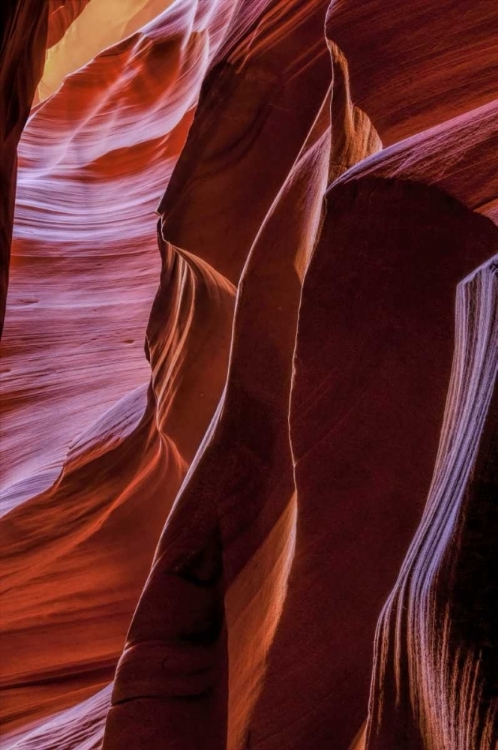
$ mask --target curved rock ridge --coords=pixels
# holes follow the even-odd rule
[[[89,62],[103,50],[121,41],[146,25],[172,4],[172,0],[69,0],[51,14],[48,32],[48,48],[43,73],[36,94],[36,103],[43,101],[53,94],[61,85],[65,77]]]
[[[372,632],[384,601],[393,585],[405,552],[420,519],[437,446],[451,361],[452,298],[457,281],[495,250],[495,225],[433,188],[415,183],[364,177],[344,186],[339,182],[328,190],[325,220],[303,283],[295,356],[290,421],[299,517],[295,556],[280,627],[272,647],[265,689],[255,714],[252,734],[254,748],[303,748],[310,736],[323,748],[334,737],[340,747],[348,747],[367,713],[372,654]],[[295,712],[295,691],[300,690],[300,712]]]
[[[491,0],[478,0],[465,10],[452,0],[416,0],[402,9],[368,0],[52,0],[43,7],[22,0],[3,9],[0,135],[3,192],[2,253],[10,247],[17,143],[19,167],[1,383],[0,721],[8,750],[363,750],[493,750],[498,739],[495,663],[498,645],[494,618],[497,469],[498,241],[496,9]]]
[[[65,750],[100,750],[102,743],[103,726],[109,709],[111,688],[108,686],[88,699],[79,703],[75,706],[53,716],[39,727],[24,734],[22,738],[13,741],[9,746],[9,750],[50,750],[55,747]]]
[[[319,106],[315,120],[294,165],[268,213],[245,264],[239,284],[227,383],[218,411],[178,497],[162,537],[151,573],[129,631],[127,647],[119,664],[104,748],[132,748],[136,743],[161,748],[165,736],[182,747],[242,747],[252,736],[249,723],[264,680],[265,663],[285,597],[285,586],[294,547],[296,500],[288,422],[291,368],[302,279],[322,218],[322,197],[329,179],[381,145],[367,118],[352,106],[347,89],[347,66],[338,49],[332,49],[338,85],[330,103],[330,91]],[[212,95],[221,111],[234,108],[239,97],[248,95],[237,83],[238,73],[226,68],[221,71],[233,79],[223,100],[217,79],[198,108],[197,122]],[[346,126],[330,151],[330,111]],[[163,235],[171,231],[170,213],[163,224]],[[214,173],[219,181],[230,178],[221,170]],[[187,143],[179,168],[185,165],[189,147]],[[195,121],[189,139],[196,144]],[[203,252],[219,246],[205,242]],[[148,717],[138,724],[138,716]]]
[[[498,19],[493,0],[477,0],[464,10],[458,2],[443,0],[435,7],[431,0],[419,0],[406,5],[402,14],[381,0],[358,3],[353,0],[332,0],[327,16],[326,35],[339,46],[349,60],[351,71],[353,100],[371,119],[384,143],[390,144],[494,101],[497,97],[498,55]]]
[[[268,22],[276,12],[286,15],[287,4],[273,1],[262,4],[264,10],[254,28],[244,29],[248,38],[242,37],[234,48],[229,48],[224,57],[217,55],[204,83],[193,124],[169,185],[159,207],[162,218],[162,234],[166,240],[204,259],[234,283],[238,281],[252,244],[275,198],[292,168],[330,84],[330,59],[323,38],[323,21],[327,3],[322,0],[307,1],[305,13],[298,13],[294,23],[288,23],[275,40]],[[322,42],[318,52],[301,68],[296,65],[295,48],[315,48],[317,39]],[[258,191],[254,191],[254,179],[259,176]],[[229,232],[230,242],[225,241]]]
[[[118,399],[150,378],[143,352],[144,332],[159,273],[153,214],[188,132],[204,72],[219,40],[221,4],[207,15],[204,7],[191,0],[166,11],[145,29],[100,55],[73,76],[31,117],[20,145],[20,165],[8,316],[3,341],[1,394],[3,409],[1,424],[2,512],[51,484],[57,477],[69,443]],[[57,409],[57,419],[50,418]]]
[[[73,0],[69,2],[66,0],[48,0],[49,9],[49,13],[47,33],[47,54],[52,47],[59,43],[71,26],[82,12],[90,0]]]
[[[497,587],[495,543],[498,522],[496,508],[498,481],[496,460],[498,443],[498,255],[459,284],[456,297],[455,350],[441,439],[426,509],[395,586],[383,610],[376,636],[374,675],[366,748],[393,748],[403,744],[411,748],[495,748],[498,726],[498,703],[496,693],[496,671],[494,595]]]
[[[223,570],[223,584],[218,576],[212,581],[212,607],[224,608],[218,588],[227,588],[225,605],[228,633],[230,707],[229,746],[238,747],[244,738],[247,721],[258,691],[266,655],[278,618],[295,536],[295,500],[287,420],[290,368],[299,298],[298,255],[307,254],[319,223],[322,192],[327,180],[329,153],[328,96],[292,171],[274,203],[252,249],[239,286],[227,384],[213,423],[177,500],[157,552],[152,574],[145,588],[128,637],[128,646],[118,668],[114,696],[115,708],[110,714],[106,746],[132,746],[134,715],[145,710],[149,717],[141,742],[160,747],[164,719],[170,739],[197,746],[209,727],[213,747],[218,747],[225,727],[226,686],[219,686],[219,731],[214,726],[210,694],[206,694],[206,726],[199,716],[200,698],[191,708],[191,697],[199,689],[197,678],[181,683],[182,676],[204,653],[204,636],[187,635],[201,625],[197,608],[207,607],[205,583],[187,593],[196,581],[190,567],[202,559],[200,575],[205,576],[204,569]],[[287,210],[308,193],[308,201],[289,227]],[[169,657],[172,664],[167,682],[162,686],[161,671]],[[192,736],[184,738],[185,720],[194,727]],[[213,663],[213,676],[205,680],[220,679]],[[266,434],[263,450],[258,446],[262,434]],[[224,656],[215,654],[223,671]],[[210,535],[220,536],[217,544],[210,542]],[[220,650],[226,649],[221,631]],[[187,589],[180,599],[180,585]],[[315,203],[314,212],[309,211],[312,199]],[[251,423],[251,431],[240,429]]]
[[[490,160],[496,135],[494,103],[368,157],[333,182],[326,195],[326,208],[320,236],[304,279],[295,354],[290,423],[298,501],[299,524],[294,562],[280,628],[271,650],[265,686],[251,726],[251,747],[302,749],[312,737],[318,748],[332,741],[346,749],[367,713],[372,647],[371,633],[418,523],[429,484],[440,429],[451,358],[452,294],[459,279],[495,252],[495,227],[468,209],[483,210],[497,190]],[[337,143],[347,128],[333,110],[332,131]],[[457,195],[469,208],[428,187],[434,184]],[[347,76],[334,75],[334,90],[341,90],[343,77],[351,81],[351,65]],[[343,52],[330,42],[336,60],[344,60]],[[294,710],[297,692],[301,709]]]
[[[5,603],[2,607],[2,628],[9,633],[9,647],[2,657],[2,681],[9,689],[1,703],[4,720],[15,727],[21,713],[23,722],[75,703],[111,680],[129,621],[146,577],[159,534],[185,472],[189,447],[199,441],[211,416],[209,405],[217,402],[224,382],[233,296],[232,286],[212,272],[206,273],[200,261],[190,265],[172,248],[164,260],[164,278],[154,306],[172,306],[176,314],[162,332],[162,340],[149,345],[154,380],[148,391],[144,386],[123,399],[70,450],[59,479],[52,487],[8,513],[3,519],[2,586]],[[219,355],[193,374],[193,366],[217,343]],[[167,370],[172,388],[162,390],[153,382],[162,369]],[[199,412],[187,435],[184,425],[191,410]],[[200,395],[207,406],[198,409]]]
[[[498,148],[498,99],[490,103],[395,144],[374,155],[343,176],[342,182],[352,181],[358,175],[392,177],[435,185],[456,198],[473,210],[486,215],[497,223],[498,178],[493,158]]]
[[[5,0],[0,11],[1,30],[0,43],[0,87],[1,105],[0,144],[0,181],[2,196],[0,211],[0,339],[3,331],[9,271],[17,171],[17,146],[30,111],[43,70],[43,58],[47,49],[56,44],[58,39],[81,12],[88,0],[50,0],[41,3],[36,0]]]
[[[213,7],[208,17],[201,6],[197,22],[194,2],[165,13],[138,35],[77,73],[35,114],[26,133],[25,186],[33,191],[42,182],[54,192],[39,198],[59,211],[58,223],[47,210],[48,223],[40,225],[38,238],[30,237],[33,210],[41,218],[46,209],[26,203],[26,214],[18,204],[18,243],[37,255],[45,275],[18,261],[19,276],[13,280],[12,296],[24,286],[45,295],[46,318],[31,311],[33,338],[39,342],[38,356],[23,344],[21,333],[27,321],[15,321],[16,306],[12,304],[12,326],[6,330],[5,349],[15,363],[24,349],[27,367],[19,367],[19,381],[6,377],[5,385],[11,388],[10,431],[22,445],[21,425],[37,426],[18,407],[30,397],[19,398],[19,382],[31,389],[31,407],[43,405],[42,392],[33,376],[46,371],[46,411],[39,420],[44,437],[53,430],[48,446],[32,430],[29,457],[36,456],[35,468],[23,465],[24,482],[7,489],[19,504],[3,517],[2,616],[2,648],[3,721],[6,731],[37,721],[43,716],[83,699],[111,679],[133,609],[149,569],[155,544],[189,461],[209,422],[224,382],[230,337],[234,287],[200,260],[170,248],[163,251],[161,285],[153,305],[157,315],[166,316],[158,333],[151,323],[148,350],[154,380],[147,394],[147,368],[136,355],[129,377],[117,388],[113,370],[119,363],[107,344],[115,335],[130,336],[129,321],[121,316],[123,303],[134,318],[137,302],[145,313],[157,252],[150,252],[148,279],[141,266],[147,257],[142,240],[153,250],[147,227],[158,198],[156,185],[166,179],[192,116],[207,49],[220,35],[220,19]],[[113,94],[132,106],[135,87],[151,81],[146,66],[159,51],[162,60],[165,47],[171,54],[171,82],[168,99],[162,89],[148,90],[150,119],[161,121],[147,141],[126,110],[121,123],[108,92],[99,91],[98,80],[104,69],[117,83]],[[61,202],[80,186],[108,204],[88,237],[82,231],[89,218],[82,210],[77,225]],[[86,82],[89,86],[90,109],[103,126],[112,122],[122,142],[107,140],[108,154],[95,140],[81,113],[67,102]],[[58,479],[40,493],[38,467],[60,439],[59,456],[72,435],[74,439]],[[36,146],[58,106],[66,116],[65,140],[46,142],[45,157]],[[137,176],[137,159],[143,170],[141,185],[149,187],[126,208],[115,191]],[[88,350],[82,353],[81,341],[66,334],[82,323],[82,312],[89,308],[95,315],[88,322]],[[48,364],[56,352],[49,337],[54,335],[67,372],[54,373]],[[60,420],[66,406],[65,423],[46,421],[56,394]],[[107,276],[95,278],[95,270],[108,252]],[[126,246],[119,237],[111,239],[110,227],[126,229]],[[124,221],[108,209],[112,195]],[[87,392],[88,413],[81,414],[83,386]],[[62,330],[53,330],[54,308],[59,313]],[[16,447],[3,443],[5,463]],[[81,281],[77,292],[71,279],[77,270]],[[210,21],[215,25],[211,38],[203,24]],[[96,423],[94,417],[106,410],[105,396],[111,407]],[[135,60],[136,76],[130,78],[128,67]],[[101,159],[106,158],[111,168],[108,178]],[[107,371],[98,369],[105,351]],[[54,478],[50,473],[40,483],[50,485]],[[54,249],[54,228],[60,229]],[[206,361],[202,370],[193,365]],[[195,410],[196,420],[187,418]]]

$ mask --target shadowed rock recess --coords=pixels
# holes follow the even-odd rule
[[[0,496],[0,743],[5,750],[496,750],[498,734],[498,8],[493,0],[414,0],[401,6],[376,0],[4,0],[0,12],[0,319],[6,316],[1,347]]]

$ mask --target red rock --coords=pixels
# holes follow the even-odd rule
[[[8,149],[4,229],[12,225],[13,158],[42,67],[42,28],[58,47],[48,59],[39,94],[56,93],[35,108],[21,138],[11,281],[4,340],[1,435],[3,538],[0,710],[11,750],[123,750],[176,748],[288,750],[491,750],[496,737],[493,673],[495,642],[492,613],[495,473],[496,288],[497,218],[494,4],[480,0],[464,11],[449,0],[439,6],[420,0],[400,10],[373,0],[327,2],[323,0],[131,0],[53,1],[47,20],[21,16],[26,43],[7,25],[6,60],[20,58],[12,108],[3,123],[14,127]]]
[[[32,0],[19,5],[15,0],[6,0],[0,12],[1,26],[0,67],[1,116],[0,127],[0,176],[2,188],[2,199],[0,212],[0,337],[3,327],[6,301],[16,184],[17,160],[17,145],[30,110],[35,89],[41,76],[46,42],[49,6]]]
[[[255,748],[303,748],[311,737],[318,749],[333,741],[347,748],[366,716],[372,660],[372,635],[383,604],[395,582],[405,552],[420,519],[431,480],[451,366],[454,288],[460,279],[495,251],[495,225],[432,187],[406,182],[362,177],[350,183],[329,189],[325,222],[304,281],[299,319],[290,419],[298,504],[298,530],[294,562],[280,627],[271,651],[268,675],[252,728],[252,743]]]
[[[461,6],[451,0],[443,0],[436,6],[429,0],[418,0],[404,7],[403,13],[379,0],[358,3],[353,0],[332,0],[327,19],[327,36],[340,47],[349,62],[353,100],[370,118],[384,143],[390,144],[465,113],[493,101],[496,97],[498,19],[492,0],[477,0],[463,12]]]
[[[495,543],[497,527],[496,499],[498,488],[497,465],[497,353],[498,348],[497,301],[497,257],[459,284],[456,302],[455,354],[439,449],[426,509],[395,586],[384,608],[377,630],[371,704],[366,746],[371,750],[396,748],[403,744],[412,748],[493,748],[497,737],[496,656],[494,594],[497,585]]]

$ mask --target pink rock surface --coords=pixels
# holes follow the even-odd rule
[[[19,159],[10,281],[2,353],[0,446],[1,496],[0,714],[6,748],[21,750],[326,750],[492,750],[498,737],[493,668],[497,645],[493,616],[496,523],[497,211],[496,10],[491,0],[478,0],[463,11],[457,2],[417,0],[402,9],[374,0],[109,0],[53,1],[42,10],[28,1],[6,5],[1,56],[2,253],[8,258],[14,206],[16,149]]]

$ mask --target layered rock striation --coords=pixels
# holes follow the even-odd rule
[[[344,0],[128,0],[121,4],[90,0],[10,17],[1,55],[18,82],[1,126],[6,128],[5,251],[11,243],[16,148],[40,79],[36,102],[19,144],[19,171],[2,368],[2,665],[0,706],[7,746],[13,750],[163,750],[305,750],[492,750],[498,738],[497,719],[494,539],[496,535],[497,213],[496,9],[489,0],[479,0],[463,12],[457,3],[420,0],[400,10],[373,0],[359,4]]]

